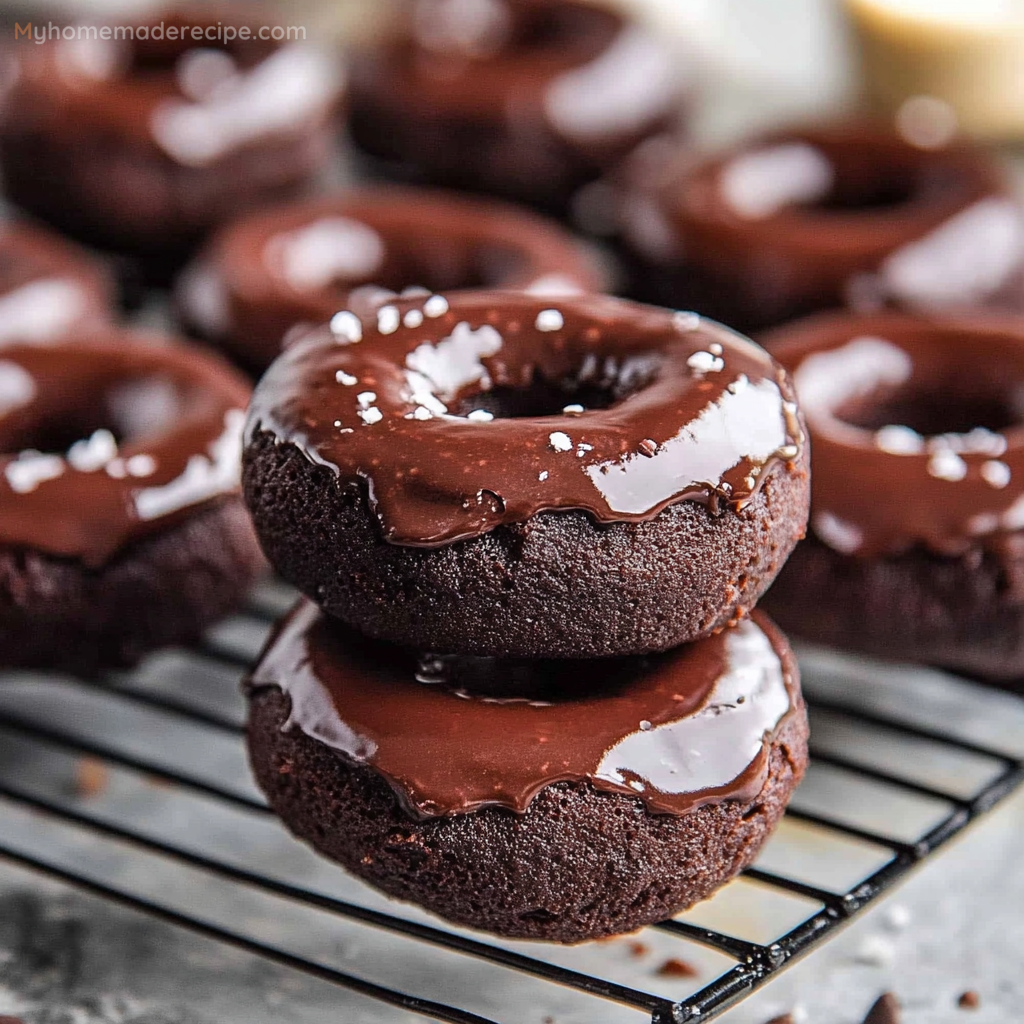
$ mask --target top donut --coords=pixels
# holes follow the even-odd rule
[[[635,653],[669,647],[715,631],[753,605],[804,530],[807,508],[807,478],[802,429],[787,375],[763,350],[727,329],[697,317],[597,296],[548,298],[503,292],[468,292],[395,299],[370,314],[341,310],[327,326],[295,341],[271,367],[255,391],[246,432],[245,488],[265,550],[280,572],[333,613],[373,636],[457,653],[553,657]]]

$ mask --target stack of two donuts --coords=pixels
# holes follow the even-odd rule
[[[272,806],[295,834],[376,887],[456,922],[508,936],[576,943],[668,918],[706,896],[750,863],[780,817],[805,767],[807,726],[795,662],[783,636],[754,606],[804,531],[810,490],[802,424],[787,374],[761,348],[709,320],[606,297],[475,291],[442,295],[423,291],[368,310],[345,310],[290,343],[256,387],[244,435],[243,492],[265,552],[280,574],[308,595],[275,630],[249,681],[251,761]]]

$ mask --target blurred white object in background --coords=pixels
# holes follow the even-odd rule
[[[911,97],[933,97],[950,105],[963,129],[974,135],[995,140],[1024,138],[1024,2],[1020,0],[847,0],[862,56],[864,86],[867,97],[883,110],[895,111]]]
[[[818,119],[848,109],[855,94],[846,23],[839,4],[830,0],[620,0],[621,5],[653,18],[697,51],[706,101],[697,109],[694,131],[698,146],[719,146],[746,135],[799,120]]]

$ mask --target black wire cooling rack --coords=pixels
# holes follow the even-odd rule
[[[655,1024],[675,1024],[712,1018],[820,944],[1024,781],[1024,751],[1012,751],[913,719],[903,712],[923,709],[919,694],[907,707],[867,706],[855,699],[866,689],[854,679],[818,688],[805,668],[806,686],[815,727],[806,800],[803,786],[784,823],[813,836],[817,857],[789,859],[782,850],[748,870],[741,882],[798,899],[808,912],[771,941],[759,941],[706,926],[699,912],[661,923],[654,930],[683,956],[698,943],[728,958],[716,978],[683,999],[672,998],[552,961],[543,947],[499,942],[402,915],[403,907],[380,910],[282,881],[190,843],[175,842],[110,818],[85,803],[48,795],[0,771],[0,858],[305,974],[412,1013],[453,1024],[488,1024],[489,1018],[325,965],[247,930],[210,922],[138,890],[126,876],[108,880],[6,838],[3,807],[21,808],[102,841],[119,843],[138,853],[159,856],[178,869],[196,869],[216,879],[386,933],[506,969],[642,1012]],[[79,757],[84,756],[256,817],[270,813],[258,796],[170,762],[158,744],[143,754],[57,721],[25,702],[0,705],[0,732]],[[211,730],[241,744],[241,707],[233,715],[204,705],[185,689],[165,690],[134,673],[75,684],[173,720],[177,727]],[[284,589],[270,583],[256,592],[245,612],[185,656],[240,676],[269,625],[291,599]],[[821,840],[873,850],[875,866],[851,885],[821,882]],[[870,819],[889,796],[895,801],[885,828],[872,824]],[[523,1019],[513,1004],[500,1016],[507,1021]],[[907,813],[910,804],[925,813]]]

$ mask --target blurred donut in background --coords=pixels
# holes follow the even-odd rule
[[[803,314],[844,305],[861,310],[892,306],[927,312],[984,306],[1024,310],[1024,209],[993,156],[956,138],[900,131],[879,122],[845,122],[767,134],[695,164],[685,157],[639,168],[626,186],[621,211],[622,228],[632,264],[634,293],[645,300],[695,310],[744,331],[758,330]]]
[[[574,192],[617,162],[644,138],[679,126],[687,92],[687,65],[664,40],[628,15],[581,0],[415,0],[402,7],[399,19],[382,41],[353,58],[350,132],[357,147],[376,160],[378,169],[402,179],[493,193],[524,201],[553,212],[563,212]]]
[[[165,7],[134,26],[131,39],[83,37],[18,48],[16,69],[0,127],[0,151],[7,195],[13,202],[84,242],[142,257],[148,278],[164,280],[211,228],[242,211],[298,195],[309,188],[330,162],[336,113],[342,93],[340,60],[303,43],[224,39],[219,25],[252,24],[252,8],[185,4]]]
[[[249,390],[244,379],[217,357],[194,347],[111,328],[87,338],[49,346],[15,345],[4,347],[0,374],[0,666],[47,667],[88,674],[106,666],[134,664],[145,652],[167,644],[194,642],[207,626],[239,606],[264,564],[239,495],[239,442]]]
[[[382,186],[315,199],[250,215],[221,230],[203,255],[182,275],[177,288],[178,313],[196,334],[227,349],[240,364],[261,373],[279,353],[285,332],[299,323],[324,324],[340,310],[386,298],[411,287],[439,291],[478,287],[529,291],[535,294],[573,294],[602,291],[607,279],[590,251],[556,223],[503,202],[434,190]]]
[[[44,229],[21,222],[0,222],[0,348],[13,343],[34,345],[48,344],[72,334],[88,333],[110,321],[115,298],[115,286],[111,275],[103,263],[72,243]]]
[[[821,643],[896,660],[930,663],[989,679],[1018,682],[1024,674],[1024,327],[1021,317],[985,313],[921,317],[886,311],[878,314],[824,314],[780,328],[764,338],[775,356],[793,373],[814,451],[810,529],[766,596],[765,606],[787,631]]]

